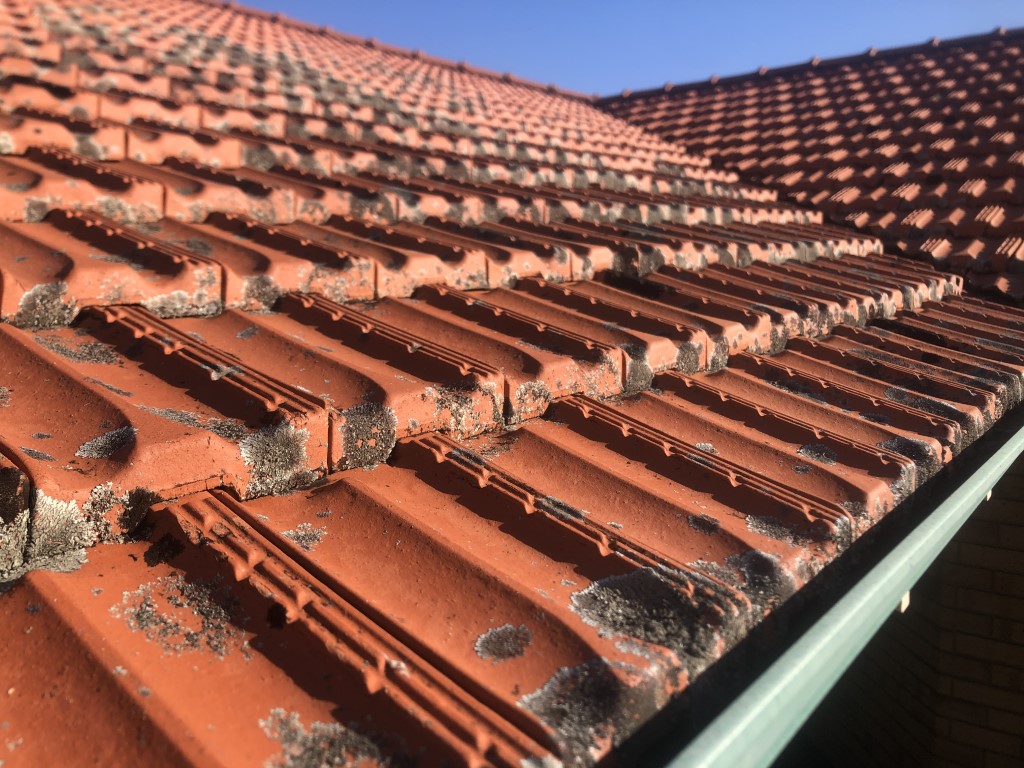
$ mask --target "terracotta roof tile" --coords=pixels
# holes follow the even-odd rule
[[[1019,110],[1021,30],[1002,31],[993,34],[824,62],[814,66],[796,66],[698,84],[626,94],[599,102],[608,110],[668,139],[706,153],[720,169],[738,169],[746,179],[775,187],[800,203],[819,205],[837,221],[847,221],[882,238],[888,247],[907,255],[932,254],[943,268],[973,275],[971,283],[1017,297],[1012,270],[997,254],[1005,236],[1018,233],[1018,218],[1002,211],[1023,204],[1016,174],[1009,170],[1020,152]],[[971,242],[951,261],[906,236],[911,229],[932,237]],[[747,132],[749,117],[759,120],[756,141]],[[910,220],[901,213],[912,209]]]
[[[215,2],[180,0],[154,7],[134,3],[6,0],[0,28],[0,418],[0,635],[15,708],[4,737],[40,765],[74,762],[83,751],[131,763],[142,739],[168,764],[280,761],[519,765],[534,760],[590,765],[616,750],[742,640],[933,477],[1023,398],[1024,317],[1018,309],[963,296],[963,278],[891,254],[918,248],[948,266],[987,258],[1011,291],[1021,234],[1014,111],[988,112],[989,92],[1011,93],[1012,75],[991,55],[973,61],[971,106],[955,65],[843,76],[859,93],[832,99],[827,66],[803,89],[777,79],[770,104],[753,87],[690,110],[708,125],[743,125],[730,147],[766,178],[790,180],[802,206],[561,91]],[[809,93],[828,114],[806,138],[816,156],[804,164],[801,105]],[[49,664],[64,668],[52,697],[36,697]],[[847,146],[842,136],[860,112],[878,117]],[[867,233],[839,227],[849,205]],[[919,112],[902,134],[885,121]],[[759,155],[761,117],[772,128]]]

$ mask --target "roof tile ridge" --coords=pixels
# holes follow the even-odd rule
[[[663,94],[676,90],[697,90],[750,81],[762,77],[798,74],[806,71],[815,70],[863,61],[884,59],[940,49],[947,49],[965,45],[976,45],[999,39],[1024,38],[1024,27],[1007,28],[1000,26],[989,32],[974,34],[943,40],[935,36],[924,42],[883,49],[872,47],[862,53],[851,54],[825,59],[816,56],[805,62],[775,67],[762,66],[756,70],[723,77],[712,75],[706,80],[674,83],[669,81],[662,86],[636,91],[626,89],[620,93],[594,98],[591,102],[598,106]]]

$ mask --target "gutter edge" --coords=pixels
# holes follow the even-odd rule
[[[768,768],[899,604],[902,596],[916,583],[1024,450],[1024,429],[1018,417],[1014,431],[958,485],[954,485],[940,503],[888,553],[864,575],[739,696],[668,763],[671,768]]]

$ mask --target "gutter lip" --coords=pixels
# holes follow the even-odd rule
[[[966,474],[959,483],[950,478],[939,490],[943,495],[935,507],[787,648],[779,657],[714,719],[673,756],[667,755],[661,763],[669,768],[768,768],[899,604],[902,596],[912,588],[1011,466],[1024,452],[1024,406],[1007,418],[1014,423],[1001,430],[998,425],[989,433],[1008,432],[991,452],[968,463]]]

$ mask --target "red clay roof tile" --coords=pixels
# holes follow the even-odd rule
[[[1024,314],[963,295],[963,279],[885,252],[917,245],[948,265],[979,258],[1012,270],[1019,252],[1014,110],[987,112],[990,92],[1013,93],[1006,68],[982,50],[969,68],[983,91],[957,95],[955,64],[904,70],[844,75],[857,97],[831,99],[829,67],[817,66],[806,88],[776,80],[771,104],[752,86],[680,109],[707,125],[743,125],[727,145],[765,178],[789,179],[806,209],[566,93],[219,3],[179,0],[154,8],[128,2],[7,1],[0,25],[0,215],[0,494],[0,664],[17,706],[5,733],[31,762],[72,763],[82,752],[133,761],[140,733],[157,764],[286,761],[454,764],[593,763],[617,749],[779,608],[1023,399]],[[832,123],[812,126],[814,161],[802,163],[800,102],[812,96]],[[868,235],[824,222],[849,207],[873,229]],[[54,697],[37,696],[47,664],[67,667]],[[90,720],[53,709],[88,696]],[[773,127],[761,155],[755,129],[763,115]],[[676,109],[656,107],[657,122],[671,130]],[[57,716],[68,727],[40,738],[40,727]],[[885,121],[919,112],[902,134]],[[957,144],[969,124],[984,141]],[[853,121],[872,111],[872,134]]]
[[[847,221],[884,239],[887,246],[912,257],[922,253],[936,257],[941,267],[972,275],[972,284],[1014,294],[1012,270],[998,255],[1004,236],[1016,233],[1017,224],[1002,208],[1021,205],[1019,184],[1010,169],[1019,153],[1019,110],[1014,97],[1020,89],[1021,30],[1000,30],[993,34],[836,60],[733,77],[708,84],[678,85],[671,89],[629,93],[600,101],[607,110],[659,135],[705,153],[722,169],[737,169],[749,180],[774,186],[798,202],[820,204],[837,221]],[[952,261],[908,236],[908,228],[925,233],[926,238],[968,242]],[[758,119],[757,142],[746,134],[748,117]],[[900,214],[915,207],[911,219]]]

